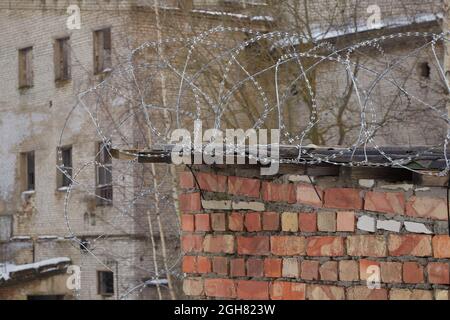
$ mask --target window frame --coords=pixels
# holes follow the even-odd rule
[[[70,36],[65,37],[57,38],[54,43],[54,64],[55,82],[61,82],[68,81],[72,79],[71,51],[71,47]]]
[[[112,155],[110,154],[109,147],[110,143],[101,141],[96,144],[96,164],[95,168],[96,180],[96,206],[111,206],[113,202],[113,168]],[[101,181],[103,176],[104,181]]]
[[[28,46],[18,50],[18,89],[26,89],[30,88],[34,86],[33,60],[33,46]]]
[[[94,75],[99,75],[109,72],[111,71],[107,69],[112,69],[112,27],[106,27],[100,29],[94,30],[93,35],[93,53]]]
[[[116,290],[115,289],[115,285],[114,272],[107,270],[97,270],[97,294],[105,297],[109,297],[114,296]],[[112,292],[107,292],[107,285],[103,283],[104,281],[103,275],[104,275],[108,273],[111,277],[112,284],[111,286]]]
[[[61,169],[67,171],[71,179],[73,176],[73,145],[66,145],[68,146],[59,147],[57,151],[57,161],[58,165],[57,172],[57,190],[66,190],[70,186],[71,182],[67,175],[61,171]],[[70,155],[69,162],[71,163],[65,163],[64,153],[70,150]]]

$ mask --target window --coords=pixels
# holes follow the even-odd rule
[[[58,174],[58,188],[62,188],[70,186],[71,182],[72,172],[72,148],[73,147],[70,146],[66,147],[62,147],[58,152],[58,161],[59,165]]]
[[[114,293],[114,273],[110,271],[98,271],[97,275],[98,279],[98,293],[99,295],[108,296],[112,296]]]
[[[30,152],[22,153],[21,155],[21,159],[23,171],[23,185],[22,190],[25,191],[34,191],[35,189],[35,155],[34,150]]]
[[[19,52],[19,75],[18,73],[19,81],[19,88],[28,88],[33,86],[33,76],[32,53],[32,47],[27,47],[29,48],[20,49]]]
[[[54,61],[55,81],[63,81],[71,79],[71,50],[69,41],[69,37],[57,39],[54,45]]]
[[[110,27],[105,29],[99,30],[94,32],[94,73],[99,74],[111,71],[112,64],[111,55],[111,31]]]
[[[109,143],[98,143],[96,161],[97,162],[96,169],[96,183],[97,205],[100,206],[111,205],[113,198],[112,175],[112,158],[110,152]]]
[[[419,69],[421,77],[429,79],[430,78],[431,70],[431,69],[428,63],[426,62],[419,64]]]

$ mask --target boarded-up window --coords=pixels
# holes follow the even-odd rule
[[[94,31],[94,73],[98,74],[111,71],[112,66],[111,51],[111,31],[110,27],[105,29]]]
[[[112,175],[112,157],[110,153],[109,143],[102,142],[98,144],[96,162],[97,162],[96,169],[96,177],[97,181],[96,182],[97,186],[96,190],[97,196],[97,205],[102,206],[108,205],[112,205],[113,196]]]
[[[112,296],[114,293],[114,273],[110,271],[98,271],[97,275],[98,277],[98,293],[99,295],[108,296]]]
[[[69,39],[68,37],[66,38],[57,39],[54,44],[54,61],[55,81],[62,81],[71,79],[71,51]]]
[[[70,186],[73,168],[72,167],[72,146],[61,147],[58,153],[58,159],[59,167],[57,172],[58,180],[57,182],[58,188],[61,188]]]
[[[27,47],[29,48],[24,48],[19,50],[19,68],[18,72],[19,88],[28,88],[33,86],[33,64],[32,47]]]

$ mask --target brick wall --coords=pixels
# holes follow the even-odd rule
[[[252,177],[257,175],[245,170],[225,168],[210,173],[206,167],[200,167],[200,172],[195,171],[195,180],[190,170],[180,174],[182,222],[182,248],[184,255],[182,266],[185,276],[183,288],[186,294],[195,298],[257,299],[342,299],[448,299],[449,288],[450,242],[447,226],[446,189],[370,180],[347,182],[341,177],[317,178],[314,183],[316,190],[305,176],[283,175],[267,180]],[[368,289],[367,280],[371,275],[371,266],[380,276],[380,289]]]

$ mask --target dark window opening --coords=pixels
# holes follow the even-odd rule
[[[112,157],[110,153],[110,143],[105,143],[103,142],[98,144],[96,160],[97,163],[96,168],[96,185],[97,205],[102,206],[111,205],[113,198],[112,173]]]
[[[71,50],[69,41],[70,37],[66,37],[68,38],[57,39],[55,43],[54,52],[54,59],[55,77],[55,81],[62,81],[71,79]]]
[[[58,186],[59,188],[66,187],[70,186],[71,182],[72,172],[73,168],[72,167],[72,147],[70,146],[68,147],[62,147],[59,151],[59,158],[58,181]]]
[[[94,31],[94,74],[99,74],[111,71],[112,66],[111,51],[111,31],[110,27],[105,29]]]
[[[98,271],[97,275],[98,277],[98,294],[101,295],[106,296],[110,296],[114,294],[114,273],[110,271]]]
[[[419,67],[420,71],[420,73],[421,77],[429,79],[431,74],[431,70],[430,65],[426,62],[422,63],[421,63]]]
[[[19,78],[18,80],[19,88],[28,88],[33,86],[33,75],[32,52],[32,47],[27,47],[29,48],[20,49],[19,52],[19,72],[18,76]]]
[[[26,154],[26,191],[31,191],[35,190],[35,156],[34,152],[29,152],[27,153]]]

